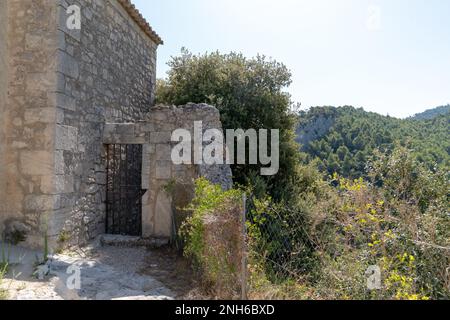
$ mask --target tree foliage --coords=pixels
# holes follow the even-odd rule
[[[450,104],[447,104],[449,105],[434,108],[418,114],[417,114],[411,118],[414,120],[429,120],[437,117],[441,115],[445,115],[450,113]]]
[[[319,159],[319,166],[322,170],[331,174],[336,172],[346,177],[355,178],[364,177],[368,174],[366,163],[372,159],[376,150],[386,153],[392,152],[397,146],[404,146],[411,150],[413,157],[434,171],[437,167],[450,168],[450,145],[449,134],[450,114],[440,115],[428,120],[419,121],[410,119],[403,120],[364,111],[347,106],[342,108],[326,107],[318,107],[299,114],[298,140],[302,145],[302,150],[309,154],[309,159]]]
[[[157,87],[157,102],[178,105],[189,103],[206,103],[216,106],[220,111],[223,127],[227,129],[280,129],[280,170],[276,177],[266,178],[266,184],[269,188],[269,192],[278,200],[289,198],[292,194],[291,190],[295,185],[295,172],[300,158],[294,132],[296,117],[291,111],[292,102],[290,96],[285,90],[291,84],[291,74],[285,65],[262,56],[249,59],[238,53],[222,54],[217,52],[203,55],[195,55],[183,49],[180,56],[175,57],[168,63],[170,67],[166,80],[159,80]],[[253,176],[252,172],[259,172],[259,165],[233,165],[234,182],[245,184]]]

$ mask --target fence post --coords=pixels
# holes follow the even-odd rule
[[[241,269],[242,267],[241,274],[241,299],[244,300],[248,300],[247,293],[247,239],[246,216],[246,212],[247,196],[244,192],[243,196],[243,200],[242,221],[242,264]]]

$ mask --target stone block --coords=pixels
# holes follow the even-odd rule
[[[77,148],[77,143],[78,129],[72,126],[56,125],[55,147],[58,150],[75,151]]]
[[[155,176],[156,179],[170,179],[171,177],[171,171],[172,163],[169,161],[156,161]]]
[[[105,124],[103,132],[103,139],[106,140],[110,140],[116,133],[116,128],[118,124],[114,124],[109,123]]]
[[[151,123],[147,123],[143,122],[145,123],[138,123],[136,127],[137,128],[137,132],[142,133],[154,132],[155,130],[155,124]]]
[[[28,98],[34,102],[34,98],[41,98],[45,92],[52,89],[54,90],[54,83],[52,78],[50,77],[48,72],[36,72],[27,74],[25,79],[26,85],[27,98]]]
[[[52,175],[54,171],[53,154],[47,151],[22,151],[20,154],[20,168],[22,173],[28,175]]]
[[[60,108],[56,108],[56,117],[55,115],[56,119],[56,124],[64,124],[65,116],[65,110],[64,110]]]
[[[67,50],[66,49],[66,41],[65,37],[66,37],[65,33],[59,30],[58,29],[57,36],[57,48],[63,51]]]
[[[28,147],[28,144],[26,142],[22,141],[12,141],[11,146],[14,149],[23,149]]]
[[[143,149],[144,154],[152,155],[155,154],[156,150],[156,145],[152,144],[145,144],[144,147],[144,151]]]
[[[56,193],[61,194],[73,193],[74,191],[74,177],[69,175],[56,175],[55,177]]]
[[[148,176],[144,177],[143,176],[142,183],[142,189],[145,190],[149,190],[150,188],[150,177]]]
[[[63,109],[72,111],[76,111],[77,108],[76,101],[75,99],[62,93],[56,93],[56,106]]]
[[[156,121],[158,121],[163,122],[168,121],[169,117],[170,108],[166,110],[156,111],[151,113],[151,120]]]
[[[57,193],[56,191],[55,176],[53,175],[47,175],[45,176],[41,176],[40,185],[40,189],[41,193],[49,195],[55,194]]]
[[[56,113],[55,109],[50,107],[45,107],[47,108],[37,108],[29,109],[25,110],[24,115],[24,122],[26,125],[36,123],[54,123],[56,119]]]
[[[143,144],[147,142],[146,136],[136,136],[135,132],[135,128],[136,124],[113,124],[109,123],[111,124],[106,124],[103,133],[103,143],[134,144]]]
[[[171,145],[169,144],[158,144],[160,145],[156,145],[156,160],[168,161],[172,161],[171,157],[172,149]]]
[[[133,123],[127,123],[125,124],[116,124],[115,127],[115,133],[119,134],[120,135],[131,136],[135,135],[135,126],[137,126]]]
[[[59,209],[59,196],[55,195],[37,195],[31,194],[33,195],[27,195],[24,200],[25,208],[25,210],[30,211],[45,211]]]
[[[65,174],[66,168],[66,166],[64,158],[64,153],[62,150],[58,150],[56,151],[55,152],[55,159],[54,168],[55,174],[56,174],[60,175]]]
[[[77,60],[65,52],[58,50],[57,53],[57,60],[58,62],[57,67],[57,71],[68,77],[76,79],[79,77],[79,65]]]
[[[42,43],[44,42],[45,39],[42,34],[35,34],[28,32],[27,32],[25,36],[25,46],[26,50],[37,50],[41,48],[41,46],[46,44],[49,45],[49,43]],[[45,41],[45,42],[49,42],[47,41]]]
[[[171,143],[171,139],[172,133],[169,131],[161,131],[159,132],[154,132],[150,133],[150,143],[157,144]]]
[[[172,233],[172,215],[173,217],[172,208],[172,201],[164,190],[159,192],[156,202],[155,215],[155,223],[154,227],[155,231],[155,237],[171,237]]]

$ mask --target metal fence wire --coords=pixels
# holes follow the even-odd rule
[[[256,203],[257,200],[253,194],[246,197],[245,205],[247,261],[251,263],[252,261],[263,267],[266,275],[271,282],[282,282],[288,280],[300,280],[306,269],[312,262],[308,260],[311,255],[306,253],[312,253],[314,250],[314,245],[305,228],[304,218],[300,212],[292,210],[286,207],[271,207],[267,208],[261,212]]]
[[[256,265],[263,269],[265,277],[274,284],[280,284],[290,281],[302,282],[311,276],[311,270],[317,269],[320,258],[321,246],[306,227],[309,225],[306,215],[299,209],[295,210],[285,206],[276,205],[272,206],[258,205],[258,199],[251,194],[246,196],[246,201],[244,201],[245,233],[245,246],[246,268],[242,270],[244,276],[249,273],[249,265]],[[415,249],[419,252],[436,252],[436,256],[448,256],[450,248],[408,239],[403,240],[415,245]],[[248,275],[243,279],[247,279],[247,287],[252,275]],[[446,278],[448,278],[450,268],[446,269]],[[322,232],[329,232],[328,228]]]

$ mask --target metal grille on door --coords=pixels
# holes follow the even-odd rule
[[[107,192],[106,203],[107,207],[106,228],[106,233],[111,234],[138,236],[142,236],[142,197],[146,191],[141,188],[142,156],[142,145],[107,144]]]

